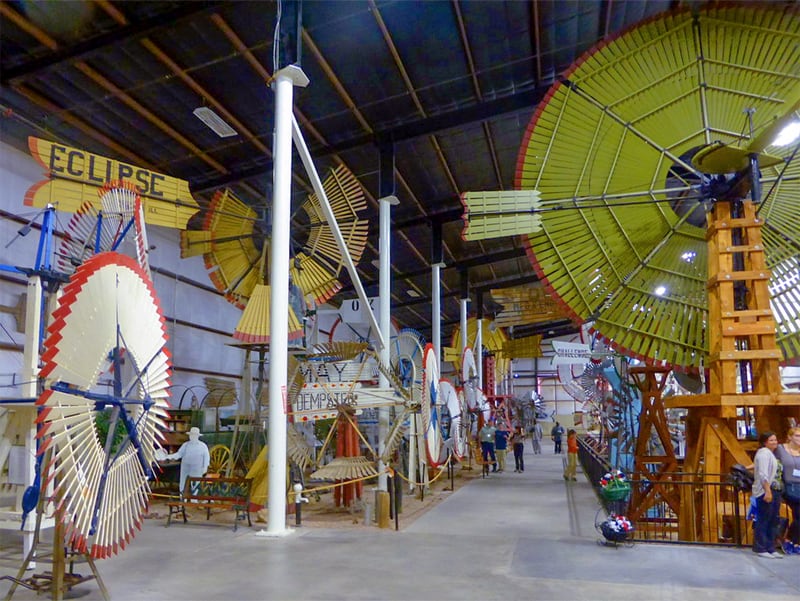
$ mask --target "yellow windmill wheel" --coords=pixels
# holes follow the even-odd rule
[[[231,451],[227,446],[220,444],[214,446],[209,450],[210,460],[207,472],[209,474],[223,475],[229,466],[231,458]]]
[[[753,191],[761,190],[758,208],[770,277],[769,287],[778,343],[787,362],[800,360],[800,323],[798,316],[800,249],[800,163],[795,144],[771,146],[776,125],[796,117],[800,101],[800,11],[796,4],[710,3],[700,10],[683,9],[658,16],[587,52],[546,95],[525,134],[518,161],[517,188],[540,191],[541,228],[527,235],[531,259],[547,288],[576,322],[590,322],[612,345],[630,355],[679,366],[698,368],[709,351],[705,334],[708,309],[706,212],[717,201],[740,202],[750,191],[747,169],[750,155],[758,155],[760,168]]]

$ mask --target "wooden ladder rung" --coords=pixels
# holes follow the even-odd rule
[[[779,349],[772,350],[759,350],[723,351],[714,354],[710,356],[710,362],[719,361],[723,361],[760,360],[758,359],[767,360],[771,359],[782,360],[782,354]]]

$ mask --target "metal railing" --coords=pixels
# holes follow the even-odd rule
[[[691,543],[707,545],[745,546],[752,545],[752,523],[747,520],[750,500],[750,494],[735,487],[729,480],[728,474],[661,473],[656,477],[647,473],[626,473],[632,491],[624,501],[607,501],[601,493],[600,479],[613,469],[591,442],[581,439],[579,446],[579,460],[601,503],[607,512],[626,515],[634,523],[635,529],[631,539],[640,542],[657,542],[683,544]]]

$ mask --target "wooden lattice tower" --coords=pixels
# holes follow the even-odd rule
[[[677,461],[664,409],[663,392],[671,368],[665,367],[645,365],[628,368],[628,374],[641,393],[642,406],[639,418],[639,426],[634,453],[634,481],[639,483],[633,486],[633,492],[627,515],[632,520],[638,520],[647,515],[647,509],[664,500],[669,506],[678,515],[680,507],[679,495],[673,480],[678,469]]]
[[[708,245],[708,308],[707,333],[709,345],[707,394],[673,397],[665,403],[667,407],[685,407],[689,409],[686,426],[687,454],[684,469],[687,478],[699,477],[704,484],[702,500],[692,493],[692,487],[683,486],[680,517],[680,539],[685,540],[704,540],[715,543],[719,532],[720,488],[712,485],[724,480],[733,463],[749,464],[756,445],[754,441],[739,441],[736,436],[737,407],[754,407],[757,431],[774,430],[782,435],[787,425],[787,419],[800,405],[800,394],[783,391],[778,365],[782,357],[775,338],[775,321],[771,310],[768,286],[770,271],[767,267],[761,233],[762,224],[751,201],[739,203],[719,202],[710,214],[706,238]]]

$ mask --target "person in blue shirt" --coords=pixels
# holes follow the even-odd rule
[[[497,458],[498,472],[504,472],[506,463],[506,458],[510,433],[506,428],[505,424],[501,422],[495,433],[495,451]]]

